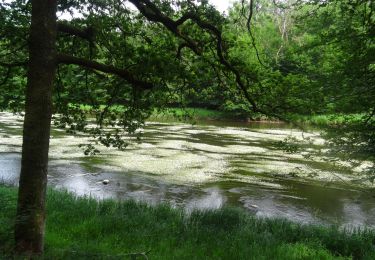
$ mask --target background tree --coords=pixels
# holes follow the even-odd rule
[[[288,52],[287,58],[303,70],[293,70],[297,74],[306,76],[310,83],[303,86],[315,93],[320,93],[318,102],[318,106],[313,106],[312,113],[317,114],[332,114],[332,117],[344,115],[344,121],[337,125],[331,125],[325,129],[325,136],[328,140],[335,155],[350,161],[356,162],[356,159],[365,159],[374,163],[368,169],[370,179],[374,180],[375,145],[375,120],[374,116],[375,98],[375,73],[374,69],[375,59],[375,18],[374,13],[375,5],[374,1],[333,1],[319,1],[313,4],[298,4],[294,13],[295,27],[294,32],[295,38]]]

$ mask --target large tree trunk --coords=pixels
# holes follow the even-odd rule
[[[56,67],[56,52],[55,48],[56,40],[56,0],[32,0],[32,13],[29,44],[29,63],[25,113],[23,136],[22,159],[18,201],[15,229],[15,235],[16,249],[17,253],[26,254],[38,254],[43,252],[43,247],[45,220],[45,199],[47,180],[48,152],[49,148],[50,128],[52,109],[52,101],[51,97]]]

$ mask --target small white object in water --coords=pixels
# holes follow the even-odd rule
[[[253,207],[251,208],[256,208],[257,210],[258,206],[254,204],[249,206]]]
[[[107,185],[109,182],[109,180],[106,179],[101,182],[105,185]]]

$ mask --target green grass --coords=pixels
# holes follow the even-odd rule
[[[190,117],[194,119],[201,118],[214,118],[216,119],[230,116],[230,114],[222,111],[208,109],[200,108],[192,108],[189,107],[185,108],[165,108],[161,110],[155,109],[153,113],[152,112],[152,117],[159,118],[157,117],[166,118],[183,118]],[[124,111],[124,107],[119,105],[114,105],[109,108],[111,111],[122,112]],[[89,111],[93,109],[93,107],[89,105],[84,105],[82,104],[78,106],[81,110],[85,111]],[[100,105],[98,110],[104,110],[105,105]],[[72,109],[75,105],[71,105]]]
[[[311,125],[325,127],[323,126],[335,125],[339,125],[348,122],[358,121],[362,119],[365,115],[366,114],[324,114],[320,115],[311,115],[307,116],[301,115],[296,115],[292,117],[292,121],[296,121],[297,122],[306,124]]]
[[[149,119],[149,120],[153,121],[158,120],[169,121],[173,122],[178,121],[217,120],[242,120],[245,118],[233,112],[228,112],[210,109],[186,107],[187,108],[166,108],[168,107],[158,110],[157,108],[153,111]],[[124,112],[124,107],[119,105],[114,105],[109,108],[110,111],[120,112],[118,113]],[[88,112],[92,110],[92,106],[88,105],[77,105],[79,109]],[[102,110],[106,107],[104,105],[100,105],[98,110]],[[71,108],[75,107],[71,104]]]
[[[159,111],[155,110],[153,114],[151,115],[150,120],[164,120],[175,121],[178,119],[185,121],[195,121],[193,120],[200,121],[218,120],[229,121],[247,121],[248,119],[245,114],[233,111],[223,111],[210,109],[200,108],[186,107],[188,108],[167,108],[163,110]],[[255,121],[272,121],[266,116],[259,114],[253,114],[252,117]]]
[[[237,112],[233,111],[223,111],[211,109],[190,107],[165,107],[161,109],[154,109],[149,119],[154,120],[173,121],[171,122],[180,121],[219,120],[228,120],[241,121],[246,120],[246,116],[242,113]],[[69,107],[82,110],[87,112],[92,111],[93,107],[89,105],[80,104],[80,105],[71,104]],[[110,111],[119,112],[119,113],[124,112],[124,107],[120,105],[114,105],[108,108]],[[258,114],[252,116],[257,120],[268,120],[268,117]],[[105,105],[101,105],[96,109],[103,110],[107,107]]]
[[[229,119],[234,118],[232,114],[216,110],[207,109],[201,108],[167,108],[167,109],[160,111],[155,110],[151,116],[149,120],[174,120],[178,119],[186,121],[193,120],[214,120]]]
[[[108,259],[127,259],[123,254],[150,251],[148,255],[150,259],[351,259],[375,259],[375,251],[374,246],[375,236],[373,232],[367,231],[340,231],[334,227],[328,227],[301,225],[284,220],[258,219],[239,209],[228,208],[212,211],[196,211],[188,216],[180,209],[174,209],[167,205],[149,206],[131,201],[116,202],[112,200],[98,201],[87,198],[80,198],[65,192],[48,190],[45,259]],[[11,257],[12,239],[12,228],[14,220],[16,197],[16,188],[0,186],[0,259]]]
[[[169,108],[160,112],[156,111],[152,114],[151,119],[157,120],[160,119],[175,120],[176,118],[198,120],[230,120],[239,121],[247,120],[246,116],[237,114],[234,112],[213,110],[200,108]],[[295,122],[314,126],[318,126],[322,127],[332,125],[339,125],[344,123],[357,122],[366,117],[366,114],[323,114],[319,115],[296,115],[290,116],[290,120]],[[256,121],[278,121],[276,120],[261,114],[256,114],[251,117]]]
[[[187,108],[165,108],[161,110],[154,110],[149,120],[154,121],[165,121],[170,122],[181,121],[185,121],[189,122],[213,120],[236,121],[242,121],[247,120],[246,116],[232,111],[223,111],[201,108],[185,107]],[[365,114],[330,114],[308,115],[300,115],[297,114],[293,115],[288,115],[289,121],[312,126],[323,127],[334,125],[339,125],[345,122],[357,122],[367,115]],[[253,114],[252,117],[255,121],[275,121],[271,118],[260,114]],[[119,112],[123,111],[122,106],[112,106],[111,110]],[[87,110],[93,109],[88,105],[80,105],[80,109]],[[104,109],[105,106],[100,106],[100,109]]]

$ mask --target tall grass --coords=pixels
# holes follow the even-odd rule
[[[209,109],[188,107],[182,108],[166,107],[162,109],[154,109],[151,114],[149,120],[154,121],[160,120],[167,121],[173,121],[171,122],[180,121],[208,120],[234,120],[243,119],[243,116],[241,117],[234,113],[230,112]],[[79,105],[71,104],[70,107],[73,108],[78,108],[83,111],[88,112],[93,112],[93,107],[89,105]],[[109,111],[120,113],[125,111],[124,107],[120,105],[114,105],[109,107]],[[101,105],[95,109],[100,110],[98,111],[103,111],[106,107],[105,105]]]
[[[213,120],[230,119],[234,116],[232,114],[216,110],[207,109],[201,108],[167,108],[161,111],[156,110],[151,114],[150,120],[161,120],[174,121],[179,120],[183,121],[206,120]]]
[[[301,115],[295,115],[292,117],[292,121],[296,121],[296,122],[308,124],[322,127],[332,125],[339,125],[344,123],[348,123],[361,120],[365,115],[366,114],[324,114],[320,115],[311,115],[307,116]]]
[[[111,200],[99,201],[88,198],[81,198],[65,192],[49,190],[47,206],[48,212],[46,230],[46,259],[125,259],[130,257],[129,253],[148,252],[149,259],[351,259],[375,259],[375,251],[374,247],[375,235],[372,231],[347,231],[332,227],[302,225],[279,219],[262,219],[253,217],[241,209],[228,208],[212,211],[195,211],[188,215],[181,209],[175,209],[167,205],[150,206],[132,201],[124,201],[120,202]],[[10,257],[13,240],[12,228],[15,214],[16,192],[15,188],[0,186],[0,258]]]

